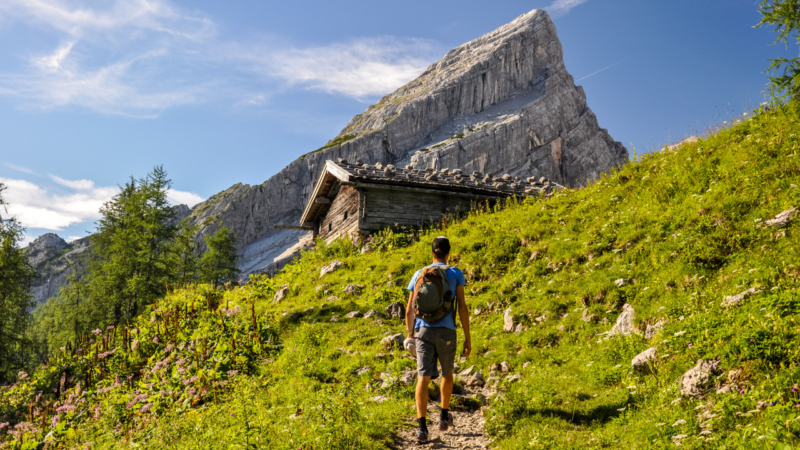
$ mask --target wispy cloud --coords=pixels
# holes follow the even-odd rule
[[[555,0],[552,4],[544,8],[549,13],[553,16],[557,17],[565,15],[571,11],[574,8],[580,5],[589,1],[590,0]]]
[[[10,215],[16,217],[24,227],[60,231],[67,227],[96,220],[100,217],[99,209],[119,191],[119,187],[96,187],[92,180],[67,180],[50,174],[52,180],[74,191],[66,193],[51,192],[47,188],[25,180],[5,178],[0,178],[0,183],[5,184],[4,200],[8,203],[7,208]],[[167,195],[172,204],[187,204],[192,207],[204,199],[195,193],[176,190],[170,190]]]
[[[254,55],[262,73],[308,89],[343,95],[359,99],[366,97],[386,94],[417,77],[436,58],[438,49],[436,44],[430,41],[419,39],[404,39],[389,37],[354,40],[350,42],[310,48],[295,48],[274,53],[269,52]]]
[[[47,52],[31,51],[22,59],[23,66],[13,71],[0,72],[0,95],[20,99],[22,108],[30,110],[50,110],[68,107],[80,107],[106,114],[140,117],[156,117],[165,109],[212,101],[227,101],[236,106],[263,106],[270,93],[290,87],[320,91],[359,99],[383,95],[413,79],[438,56],[435,42],[385,37],[314,46],[298,47],[285,42],[232,41],[218,35],[217,27],[212,19],[194,11],[186,12],[163,0],[113,0],[90,4],[76,0],[0,0],[0,15],[31,27],[60,43]],[[17,55],[25,55],[23,46]]]
[[[64,179],[55,175],[49,174],[50,178],[57,183],[70,188],[77,190],[90,190],[94,188],[94,181],[84,179],[80,180],[75,180],[73,181]]]
[[[600,73],[623,62],[628,59],[626,58],[601,69],[583,77],[577,80],[577,81],[581,81]]]
[[[34,171],[26,167],[17,165],[10,163],[4,163],[2,164],[13,170],[33,175],[39,175]]]

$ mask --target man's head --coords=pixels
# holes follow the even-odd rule
[[[449,255],[450,251],[450,245],[449,240],[445,237],[441,236],[433,240],[432,247],[433,259],[441,261],[446,261]]]

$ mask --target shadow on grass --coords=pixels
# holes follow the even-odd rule
[[[555,408],[531,408],[522,414],[531,417],[535,416],[555,418],[577,425],[602,424],[607,422],[621,414],[618,410],[619,405],[603,405],[587,410],[577,410],[571,411]]]

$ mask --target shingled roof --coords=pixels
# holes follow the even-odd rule
[[[431,169],[418,170],[409,165],[402,168],[380,163],[373,165],[366,164],[357,159],[354,164],[339,158],[336,162],[328,160],[318,179],[313,192],[301,218],[301,224],[315,221],[317,215],[324,210],[328,200],[316,200],[326,198],[332,193],[337,180],[346,185],[384,187],[388,185],[404,188],[454,192],[481,197],[503,198],[516,195],[524,196],[545,194],[561,186],[551,182],[544,177],[522,179],[505,174],[501,178],[478,172],[464,174],[461,170],[444,168],[439,170]]]

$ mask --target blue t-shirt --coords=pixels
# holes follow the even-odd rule
[[[466,281],[462,271],[457,268],[451,267],[447,271],[447,277],[450,288],[453,292],[454,309],[457,309],[457,301],[456,288],[462,286],[466,286]],[[414,328],[430,327],[443,327],[455,330],[455,322],[453,314],[448,314],[438,321],[432,323],[428,323],[417,317]],[[418,276],[421,271],[421,269],[415,273],[410,282],[407,289],[413,293]],[[438,262],[431,265],[444,265],[444,263]]]

